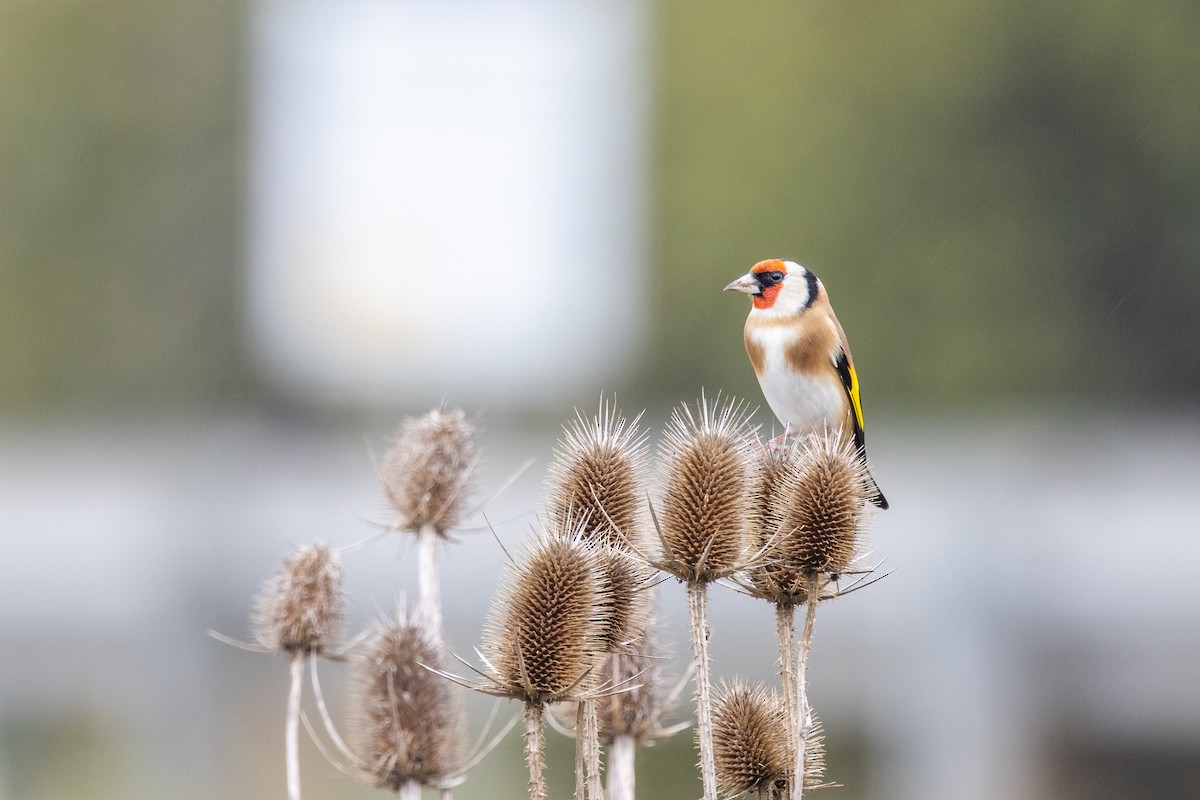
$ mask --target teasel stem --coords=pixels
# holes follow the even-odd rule
[[[697,722],[704,800],[717,800],[716,778],[713,748],[712,693],[709,671],[707,605],[708,583],[689,583],[688,588],[689,610],[696,688]]]
[[[443,640],[439,577],[436,559],[437,548],[440,537],[436,528],[430,524],[420,526],[418,534],[418,570],[419,612],[424,619],[427,633],[437,645],[441,646]]]
[[[621,735],[615,737],[607,749],[607,800],[635,800],[635,757],[637,742],[633,736]]]
[[[597,708],[597,701],[595,697],[587,697],[577,702],[576,715],[576,797],[582,800],[586,797],[590,800],[603,800],[603,793],[601,781],[599,731]]]
[[[543,725],[544,705],[539,702],[526,702],[524,715],[525,721],[526,754],[529,773],[529,787],[530,800],[546,800],[544,745],[544,734]]]
[[[285,728],[285,753],[288,796],[289,800],[301,800],[298,736],[303,679],[304,675],[306,654],[302,651],[296,651],[291,654],[290,667],[290,681]]]
[[[776,617],[776,628],[780,663],[779,672],[781,680],[781,692],[785,708],[789,739],[798,746],[796,719],[797,690],[795,685],[796,675],[792,652],[795,642],[795,606],[789,603],[779,603],[775,605]]]
[[[599,734],[599,728],[597,716],[597,700],[592,696],[581,701],[580,706],[583,716],[584,728],[584,739],[586,743],[587,795],[589,800],[604,800],[601,776]]]
[[[575,736],[575,776],[576,780],[575,795],[576,800],[586,800],[588,760],[588,744],[586,740],[585,730],[586,726],[584,702],[580,701],[576,705]]]
[[[795,707],[796,761],[793,779],[792,800],[802,800],[815,726],[814,716],[807,695],[807,666],[820,596],[822,575],[812,572],[808,577],[806,614],[801,636],[797,646],[796,675],[795,681],[796,697]]]

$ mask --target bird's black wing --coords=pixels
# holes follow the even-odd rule
[[[852,421],[855,445],[860,454],[865,455],[865,437],[859,387],[856,373],[844,349],[840,349],[834,364],[848,398],[852,409]]]

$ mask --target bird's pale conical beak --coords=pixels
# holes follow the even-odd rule
[[[748,273],[727,285],[723,291],[736,291],[752,295],[760,293],[760,287],[757,279],[753,274]]]

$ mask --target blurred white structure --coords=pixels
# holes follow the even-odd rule
[[[263,369],[273,380],[310,398],[380,402],[484,399],[492,408],[533,401],[557,389],[596,388],[632,355],[641,314],[645,153],[645,4],[615,0],[478,0],[443,4],[418,0],[266,0],[258,4],[252,47],[249,325]]]

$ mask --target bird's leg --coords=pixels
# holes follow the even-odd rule
[[[789,431],[786,430],[777,436],[769,440],[766,444],[766,448],[770,451],[775,451],[783,449],[786,445],[787,439],[789,435]]]

